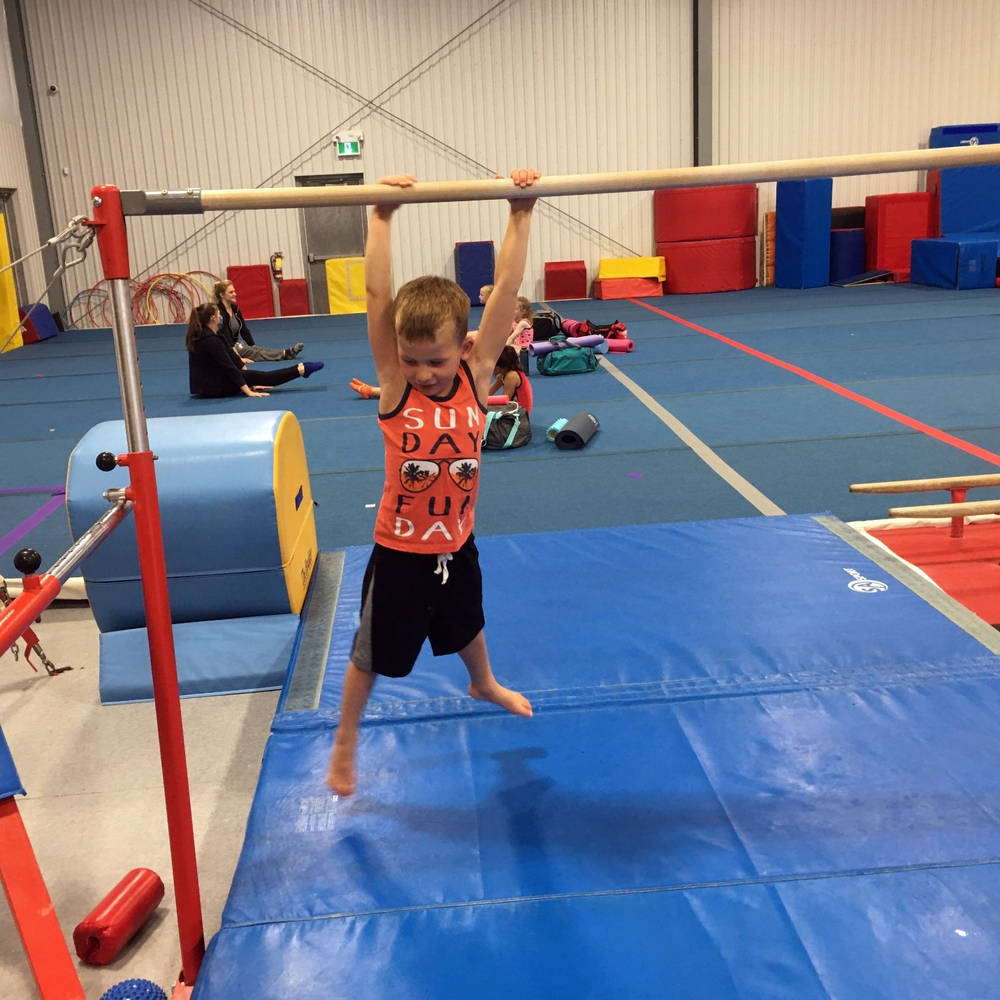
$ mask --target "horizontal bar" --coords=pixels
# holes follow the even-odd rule
[[[58,597],[61,587],[74,568],[95,549],[121,521],[132,506],[132,501],[120,499],[75,541],[70,547],[46,572],[35,577],[26,578],[30,584],[34,580],[35,586],[25,586],[21,594],[0,611],[0,650],[9,648],[32,622]]]
[[[979,475],[880,482],[854,484],[850,485],[849,490],[856,493],[903,493],[961,489],[970,489],[978,487],[993,487],[1000,486],[1000,474],[985,474]]]
[[[951,518],[993,514],[1000,514],[1000,500],[985,500],[960,503],[913,506],[890,508],[889,513],[890,517],[937,518]]]
[[[83,532],[64,554],[55,561],[47,572],[62,583],[67,579],[78,564],[97,548],[132,508],[132,501],[121,498],[113,504],[96,522]]]
[[[451,182],[421,181],[408,188],[394,188],[379,184],[278,188],[231,189],[178,192],[121,192],[124,214],[171,214],[242,209],[264,209],[334,205],[395,204],[492,200],[611,193],[822,177],[860,175],[999,163],[1000,143],[979,145],[750,163],[623,172],[545,176],[526,189],[517,186],[510,180],[471,180]]]

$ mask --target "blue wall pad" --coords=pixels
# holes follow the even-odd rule
[[[286,420],[298,426],[294,415],[286,411],[155,418],[148,421],[150,448],[158,456],[155,466],[172,614],[175,622],[280,614],[300,610],[290,604],[286,564],[299,549],[283,542],[279,513],[294,503],[290,494],[298,490],[308,505],[309,526],[313,526],[311,496],[306,471],[289,483],[282,473],[279,442],[288,440]],[[145,621],[133,518],[129,518],[81,565],[92,609],[101,632],[142,627]],[[123,420],[97,424],[82,437],[70,456],[67,480],[67,511],[75,538],[108,509],[102,491],[128,483],[128,471],[120,468],[107,473],[96,468],[95,459],[100,452],[122,453],[127,449]],[[288,495],[278,495],[282,480]]]
[[[951,125],[933,127],[930,131],[929,138],[929,148],[940,148],[964,145],[993,144],[1000,142],[1000,123],[982,123],[981,124]]]
[[[862,274],[865,270],[865,228],[831,230],[830,237],[830,266],[829,277],[830,283]]]
[[[691,998],[968,997],[993,974],[995,922],[1000,913],[1000,826],[994,821],[1000,770],[983,766],[1000,739],[1000,640],[987,625],[962,627],[948,599],[923,599],[918,576],[832,518],[778,517],[482,538],[491,657],[501,679],[524,689],[537,708],[533,719],[517,718],[466,697],[453,657],[420,661],[408,680],[378,683],[360,738],[358,795],[339,801],[323,785],[336,711],[283,711],[275,719],[229,900],[195,987],[194,1000],[339,997],[449,998],[656,997]],[[342,595],[358,587],[364,558],[346,552]],[[339,609],[333,633],[353,630],[352,608]],[[327,681],[335,688],[338,656],[332,645]],[[963,948],[955,929],[979,940]],[[516,603],[503,579],[518,579]]]
[[[2,730],[0,728],[0,799],[9,798],[17,794],[25,794],[10,751]]]
[[[830,280],[830,253],[832,198],[832,178],[815,178],[806,180],[778,181],[776,197],[775,269],[774,286],[781,288],[808,288],[828,285]]]
[[[958,289],[995,287],[998,250],[998,240],[981,237],[970,236],[960,238],[952,237],[912,240],[910,283]]]
[[[471,241],[456,243],[454,252],[456,281],[469,297],[472,303],[479,304],[479,291],[485,285],[493,284],[495,264],[495,254],[493,241]]]
[[[281,688],[288,670],[300,624],[299,615],[279,615],[174,624],[173,635],[180,692],[182,696],[216,695]],[[100,637],[100,697],[103,705],[152,700],[151,671],[146,630],[139,628],[102,633]]]
[[[940,174],[939,188],[940,208],[940,231],[946,235],[961,233],[1000,233],[1000,165],[990,165],[941,169]]]

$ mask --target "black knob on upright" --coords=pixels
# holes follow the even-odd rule
[[[101,470],[107,472],[114,470],[117,466],[117,458],[112,452],[102,452],[97,456],[96,463],[97,467]]]
[[[40,566],[42,561],[42,557],[36,550],[29,548],[24,548],[16,553],[13,560],[15,568],[23,575],[30,575],[36,573]]]

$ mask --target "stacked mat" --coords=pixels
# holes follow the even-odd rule
[[[669,293],[704,293],[752,288],[756,283],[756,236],[758,228],[758,196],[756,184],[745,184],[698,188],[680,188],[655,191],[653,196],[654,236],[656,251],[665,261],[665,290]]]

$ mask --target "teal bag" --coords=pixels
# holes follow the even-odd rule
[[[547,375],[558,375],[589,372],[595,370],[597,366],[597,357],[594,351],[590,348],[572,346],[536,356],[536,368],[539,373]]]

